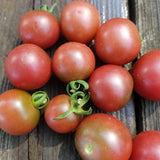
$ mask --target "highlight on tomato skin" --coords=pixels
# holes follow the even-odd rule
[[[128,160],[131,154],[132,150],[132,138],[130,133],[126,126],[119,120],[116,118],[112,116],[105,113],[95,113],[91,115],[90,115],[83,119],[76,130],[75,137],[75,145],[78,152],[80,156],[83,160],[112,160],[110,159],[119,160]]]
[[[63,9],[61,13],[60,22],[61,29],[63,34],[69,41],[73,41],[87,44],[93,40],[99,27],[100,27],[100,15],[96,7],[87,1],[73,1],[69,3],[63,8]]]

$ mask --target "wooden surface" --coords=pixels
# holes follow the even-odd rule
[[[0,130],[0,160],[81,160],[74,146],[74,133],[64,134],[58,134],[49,129],[44,121],[43,115],[42,115],[38,126],[29,134],[21,136],[11,136]],[[90,2],[97,8],[101,16],[101,23],[102,23],[111,18],[116,17],[121,17],[130,18],[134,22],[135,22],[143,39],[142,43],[142,47],[138,58],[147,52],[153,49],[160,48],[160,0],[87,0]],[[61,12],[64,6],[72,0],[4,0],[0,0],[0,93],[12,88],[15,88],[10,83],[6,77],[4,69],[4,62],[7,55],[13,48],[22,43],[18,34],[18,25],[21,17],[27,12],[33,9],[37,9],[40,4],[46,3],[50,6],[53,2],[57,1],[57,7],[54,14],[59,21]],[[128,104],[121,110],[110,114],[116,117],[124,123],[128,128],[133,138],[138,133],[144,130],[160,130],[160,103],[144,99],[133,93],[133,94]],[[54,96],[65,92],[65,84],[61,83],[53,74],[49,81],[41,90],[47,91],[51,99]],[[51,58],[55,50],[59,45],[65,42],[62,36],[55,46],[54,46],[46,50]],[[132,63],[123,66],[128,70],[132,68]],[[97,57],[97,67],[103,64]],[[92,105],[94,109],[94,112],[102,112]],[[93,46],[91,47],[94,52]]]

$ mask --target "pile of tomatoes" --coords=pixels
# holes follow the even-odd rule
[[[145,131],[136,136],[133,140],[127,127],[119,120],[104,112],[113,112],[125,107],[129,100],[134,90],[141,96],[151,100],[160,101],[160,49],[154,50],[147,53],[139,59],[134,65],[131,71],[126,70],[123,65],[131,62],[137,58],[141,48],[141,39],[136,25],[128,19],[118,17],[109,20],[101,25],[99,12],[92,4],[86,1],[74,1],[67,4],[64,8],[61,14],[60,23],[52,13],[57,4],[55,4],[50,8],[46,5],[40,6],[39,10],[30,11],[21,18],[19,25],[19,33],[20,37],[24,43],[14,48],[8,55],[5,62],[5,70],[8,80],[17,88],[6,91],[0,95],[0,128],[6,132],[13,135],[21,135],[26,134],[33,130],[38,124],[40,117],[40,109],[45,107],[44,112],[45,121],[50,128],[56,132],[61,133],[67,133],[75,130],[75,144],[78,152],[83,160],[123,160],[152,159],[156,160],[160,159],[159,147],[160,145],[160,132],[156,131]],[[54,72],[58,79],[66,84],[67,93],[58,95],[49,100],[47,93],[42,91],[38,91],[31,95],[26,91],[34,91],[39,89],[47,83]],[[67,39],[67,42],[59,46],[54,53],[52,59],[48,55],[45,49],[51,47],[58,41],[61,34]],[[86,106],[89,99],[104,113],[96,113],[92,114],[92,107],[85,111],[82,106]],[[99,58],[104,64],[96,68],[96,58]],[[94,43],[95,53],[89,46],[92,41]],[[86,115],[85,119],[82,115]]]

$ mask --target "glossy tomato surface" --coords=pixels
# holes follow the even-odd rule
[[[158,50],[152,50],[145,54],[139,59],[138,60],[133,67],[131,73],[133,77],[134,81],[134,90],[141,96],[147,99],[153,100],[156,101],[160,101],[160,63],[160,49],[156,49]]]
[[[87,79],[91,74],[93,71],[95,67],[95,57],[91,49],[87,46],[78,42],[67,42],[60,46],[56,51],[53,56],[52,63],[53,71],[58,78],[62,81],[65,82],[69,82],[73,80],[83,79]]]
[[[30,132],[35,128],[39,121],[40,116],[40,112],[34,107],[31,99],[31,95],[25,91],[17,89],[13,89],[5,92],[0,95],[0,129],[1,129],[10,134],[15,135],[21,135],[26,134]]]
[[[84,43],[88,43],[94,38],[97,31],[100,25],[100,16],[98,11],[95,7],[95,6],[90,3],[86,1],[72,1],[65,6],[61,14],[60,22],[61,28],[62,31],[65,37],[70,41],[74,41]]]
[[[105,111],[111,112],[116,111],[120,109],[126,105],[130,99],[133,89],[133,80],[131,75],[127,70],[120,66],[114,65],[103,65],[95,70],[92,74],[89,80],[89,91],[91,95],[91,99],[96,106],[101,109]]]
[[[140,50],[141,46],[141,41],[139,33],[137,28],[134,23],[127,19],[123,18],[114,18],[105,22],[99,29],[96,35],[95,40],[95,46],[96,52],[99,58],[103,61],[107,63],[115,64],[120,65],[126,64],[126,63],[130,62],[136,58]]]
[[[58,21],[54,15],[46,11],[39,10],[35,10],[27,13],[21,18],[19,25],[19,33],[20,37],[24,43],[32,43],[37,45],[41,47],[42,48],[46,48],[50,47],[59,39],[60,31],[60,26]]]
[[[70,96],[65,94],[61,94],[53,98],[52,99],[49,103],[45,109],[44,116],[45,116],[45,120],[48,126],[53,130],[59,133],[67,133],[75,130],[75,129],[78,125],[82,119],[83,117],[82,115],[78,115],[74,113],[71,114],[67,117],[66,118],[53,120],[55,118],[59,116],[65,112],[68,111],[71,106],[70,100]]]
[[[120,121],[112,116],[104,113],[97,113],[86,117],[80,124],[77,129],[75,136],[75,144],[78,152],[83,160],[128,160],[130,156],[132,149],[132,139],[130,134],[128,130],[124,124]]]
[[[7,57],[5,63],[5,71],[8,78],[13,85],[18,88],[26,90],[34,90],[39,88],[46,84],[49,79],[50,79],[52,71],[51,59],[50,58],[44,50],[43,50],[39,47],[33,44],[25,44],[18,46],[11,51]]]
[[[158,131],[151,130],[147,131],[144,131],[138,134],[133,140],[133,148],[130,160],[159,160],[160,158],[160,132]]]

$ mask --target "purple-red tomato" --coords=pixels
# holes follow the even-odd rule
[[[54,15],[46,11],[40,10],[35,10],[27,13],[21,18],[19,25],[19,33],[20,37],[24,43],[32,43],[37,45],[42,48],[46,48],[45,49],[52,46],[58,40],[60,33],[60,26],[58,21]]]
[[[98,68],[94,71],[90,77],[89,82],[89,90],[91,97],[92,102],[99,108],[105,111],[111,112],[116,111],[120,109],[126,105],[130,99],[133,89],[133,80],[131,74],[124,68],[120,66],[108,64],[109,65],[104,65]]]
[[[13,49],[9,54],[6,59],[5,64],[5,71],[8,78],[13,85],[18,88],[26,90],[34,90],[39,88],[46,84],[47,82],[50,78],[52,73],[52,69],[51,60],[47,53],[44,50],[37,46],[33,44],[23,44]]]
[[[129,131],[125,125],[120,121],[112,116],[104,113],[97,113],[88,116],[81,122],[76,131],[75,138],[75,144],[78,152],[83,160],[128,160],[132,151],[132,138]]]
[[[147,99],[148,99],[156,101],[160,101],[160,63],[160,49],[156,49],[148,52],[141,57],[134,65],[132,69],[131,73],[133,77],[134,83],[134,90],[141,96]]]
[[[136,58],[140,50],[141,46],[141,39],[137,28],[134,23],[127,19],[123,18],[114,18],[107,21],[103,24],[102,25],[97,32],[95,39],[95,49],[98,56],[104,62],[118,65],[122,65],[127,63],[130,62]]]
[[[98,29],[100,25],[100,16],[98,11],[95,6],[90,3],[86,1],[73,1],[71,2],[65,6],[61,14],[60,23],[61,28],[62,32],[66,38],[70,41],[74,41],[84,43],[89,43],[95,36]]]
[[[59,116],[68,111],[71,106],[70,97],[71,96],[64,94],[63,94],[53,97],[45,109],[44,116],[45,116],[45,120],[48,126],[53,130],[59,133],[67,133],[75,130],[76,128],[79,124],[83,117],[83,115],[78,115],[74,113],[72,113],[68,116],[66,118],[60,119],[53,119]]]
[[[21,135],[26,134],[33,130],[37,125],[39,121],[40,115],[40,114],[39,110],[35,108],[32,102],[32,99],[30,94],[25,91],[17,89],[12,89],[5,92],[0,95],[0,129],[1,129],[10,134],[15,135]]]
[[[144,131],[135,136],[135,138],[133,140],[133,146],[132,153],[130,159],[131,160],[160,160],[160,132],[158,131],[151,130],[147,131]]]
[[[91,75],[94,70],[95,66],[95,57],[92,51],[87,45],[77,42],[67,42],[60,46],[55,52],[53,56],[52,63],[53,71],[58,78],[62,81],[67,83],[73,80],[86,79]]]

